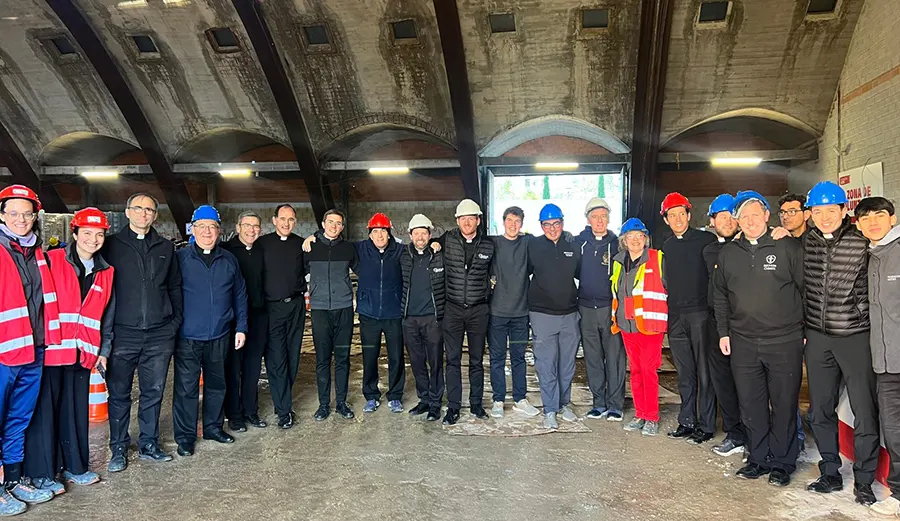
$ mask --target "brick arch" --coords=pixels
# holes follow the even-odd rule
[[[332,142],[338,142],[357,132],[379,127],[392,127],[409,129],[421,132],[435,137],[449,144],[456,142],[453,129],[433,124],[418,117],[400,113],[371,113],[355,118],[345,120],[331,136]]]
[[[246,159],[248,152],[259,149],[263,150],[280,147],[291,149],[284,144],[269,136],[256,132],[238,128],[225,127],[211,130],[198,134],[183,143],[173,158],[173,163],[233,162],[238,158]]]
[[[580,140],[595,144],[614,154],[630,153],[629,147],[617,137],[600,127],[582,120],[568,116],[555,115],[533,119],[522,123],[504,131],[493,138],[480,152],[480,157],[498,157],[530,141],[551,136],[562,136]]]
[[[458,157],[458,153],[450,142],[437,135],[420,128],[386,123],[376,123],[355,128],[337,138],[325,147],[319,155],[322,161],[370,160],[383,159],[441,159]]]
[[[140,149],[134,144],[121,139],[92,132],[79,131],[66,134],[56,138],[44,146],[39,157],[39,164],[43,166],[84,166],[107,165],[113,163],[115,159],[126,154],[140,153]]]
[[[669,149],[676,148],[678,142],[706,133],[715,132],[723,132],[740,133],[765,139],[783,148],[792,148],[820,137],[820,133],[807,123],[787,114],[763,108],[745,108],[724,112],[698,121],[684,129],[667,138],[660,149]]]

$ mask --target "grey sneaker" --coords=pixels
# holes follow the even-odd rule
[[[494,401],[492,407],[490,415],[494,418],[501,419],[504,417],[504,402],[500,401]]]
[[[647,436],[656,436],[659,431],[659,423],[655,421],[646,421],[642,429],[642,435]]]
[[[363,413],[370,413],[375,412],[380,405],[380,401],[373,399],[367,401],[363,409]]]
[[[545,429],[552,430],[558,430],[558,424],[556,418],[556,413],[552,412],[549,412],[544,414],[543,426]]]
[[[0,516],[4,517],[17,515],[25,512],[27,508],[25,503],[15,498],[7,491],[5,487],[0,487]]]
[[[517,412],[522,413],[528,416],[537,416],[541,412],[531,404],[526,398],[521,399],[513,405],[513,411]]]
[[[390,400],[388,404],[389,408],[390,409],[392,413],[399,413],[403,412],[403,408],[402,403],[400,400]]]
[[[38,504],[48,502],[54,497],[54,493],[52,491],[44,489],[38,489],[24,482],[19,482],[8,489],[11,495],[17,499],[28,504]]]
[[[88,471],[82,474],[76,475],[68,471],[63,471],[63,478],[66,482],[82,486],[94,484],[100,481],[100,477],[96,472]]]
[[[722,442],[711,449],[716,454],[725,457],[733,455],[744,451],[744,444],[737,442],[731,438],[727,438]]]
[[[54,496],[62,494],[66,492],[64,485],[56,480],[49,478],[32,478],[31,483],[33,487],[39,490],[47,490],[53,493]]]
[[[626,431],[638,431],[642,429],[645,424],[645,420],[635,417],[628,423],[622,428]]]
[[[574,422],[578,420],[577,416],[568,405],[562,407],[560,413],[561,413],[561,417],[564,421],[569,422]]]

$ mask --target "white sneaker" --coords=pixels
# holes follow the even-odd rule
[[[504,402],[494,401],[491,411],[491,416],[495,418],[502,419],[504,416]]]
[[[523,398],[523,399],[517,402],[513,406],[513,411],[522,413],[528,416],[536,416],[541,412],[528,402],[527,398]]]
[[[556,418],[556,413],[550,412],[549,413],[545,413],[543,423],[543,428],[551,430],[558,430],[558,424]]]
[[[870,506],[871,511],[878,514],[888,516],[900,516],[900,501],[892,496],[889,496],[883,500],[877,502]]]
[[[561,407],[561,417],[564,421],[569,422],[573,422],[577,421],[578,417],[571,409],[568,405]]]

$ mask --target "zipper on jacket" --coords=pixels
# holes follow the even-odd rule
[[[329,302],[328,311],[332,310],[331,273],[331,260],[332,246],[334,245],[329,245],[328,252],[328,259],[326,275],[327,275],[328,287],[328,298]]]
[[[141,300],[141,322],[139,326],[140,329],[146,329],[147,305],[147,286],[146,271],[144,263],[145,261],[150,259],[150,250],[152,245],[148,246],[147,259],[142,258],[140,251],[132,244],[129,242],[123,241],[138,257],[138,264],[141,274],[142,283]]]
[[[380,268],[379,291],[379,312],[378,314],[379,318],[383,318],[383,273],[384,259],[382,255],[380,262]]]
[[[828,284],[831,260],[834,252],[834,249],[829,246],[826,238],[826,251],[823,274],[824,275],[823,298],[821,320],[821,325],[823,334],[829,335],[826,318],[827,314],[828,294],[829,282]],[[833,245],[837,245],[837,240],[835,240]]]

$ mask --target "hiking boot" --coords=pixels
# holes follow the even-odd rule
[[[7,491],[5,487],[0,487],[0,516],[4,517],[17,515],[25,512],[27,508],[25,503],[15,498]]]
[[[502,419],[504,416],[504,402],[500,401],[494,401],[491,411],[491,416],[498,419]]]
[[[892,496],[889,496],[885,499],[877,502],[870,506],[870,510],[875,513],[886,516],[900,516],[900,500]]]
[[[564,405],[560,411],[561,415],[561,419],[567,422],[576,422],[578,419],[577,415],[572,410],[569,405]]]
[[[81,486],[85,486],[94,484],[100,481],[100,476],[96,473],[91,471],[87,471],[81,474],[76,475],[68,471],[63,471],[63,478],[66,482]]]
[[[543,428],[550,430],[558,430],[558,425],[555,412],[549,412],[545,413],[543,423]]]
[[[530,403],[527,398],[523,398],[514,404],[512,408],[514,412],[519,412],[531,417],[536,416],[541,412]]]
[[[654,436],[658,435],[659,431],[659,423],[656,421],[646,421],[641,431],[643,436]]]
[[[127,447],[121,446],[123,447],[117,447],[112,449],[112,456],[108,463],[108,471],[111,473],[124,471],[127,467],[128,463],[127,458]]]
[[[643,428],[645,424],[645,420],[634,417],[630,422],[623,426],[623,430],[628,431],[639,431]]]
[[[412,416],[417,416],[429,412],[430,406],[423,402],[419,402],[416,406],[407,412]]]
[[[48,502],[54,497],[54,493],[50,490],[42,489],[38,489],[33,486],[28,484],[21,480],[20,482],[12,484],[7,484],[7,489],[13,497],[27,504],[38,504]]]
[[[336,404],[335,412],[339,414],[342,418],[347,419],[353,419],[355,416],[352,410],[346,402],[340,402]]]
[[[46,490],[52,492],[54,496],[62,494],[66,492],[65,488],[63,484],[51,478],[40,478],[31,478],[31,485],[38,490]]]
[[[363,411],[365,413],[371,413],[375,412],[380,405],[380,401],[375,399],[371,399],[366,401]]]
[[[402,403],[400,400],[390,400],[388,404],[389,408],[392,413],[401,413],[403,412],[403,408]]]
[[[613,422],[619,422],[623,421],[623,413],[620,411],[615,409],[611,409],[606,412],[606,420]]]
[[[151,460],[161,462],[167,462],[173,459],[171,455],[161,450],[157,444],[151,442],[146,444],[139,449],[139,458],[143,460]]]
[[[736,441],[730,438],[726,438],[723,442],[714,446],[711,450],[716,454],[725,457],[733,455],[744,451],[744,444]]]
[[[586,419],[603,419],[607,414],[607,410],[603,408],[598,408],[594,407],[585,416]]]

